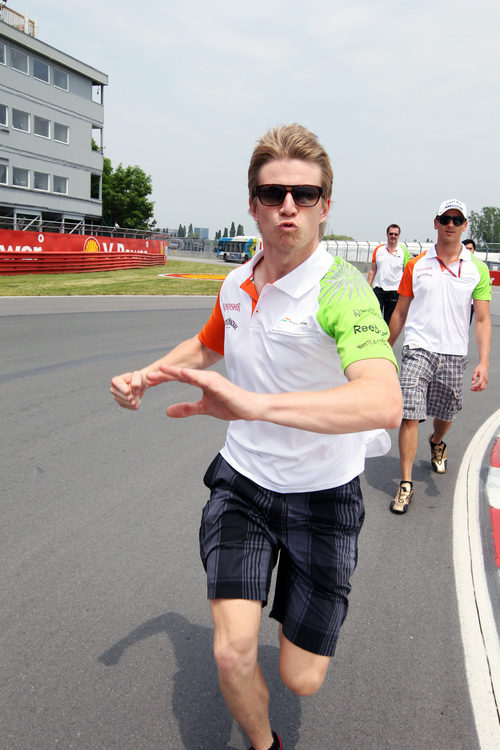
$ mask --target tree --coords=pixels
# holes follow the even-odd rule
[[[179,224],[178,232],[177,233],[178,237],[183,238],[186,236],[186,227],[181,224]]]
[[[336,240],[341,241],[339,240],[350,241],[354,241],[354,238],[346,235],[342,235],[330,234],[328,235],[324,235],[323,239],[326,240]]]
[[[237,232],[237,236],[244,236],[244,230],[243,225],[239,224],[238,223]]]
[[[471,233],[476,240],[486,243],[500,243],[500,208],[491,206],[487,206],[482,208],[481,212],[470,211],[469,220],[471,228]]]
[[[224,228],[223,237],[228,237],[228,231],[227,227]]]
[[[235,237],[236,235],[236,231],[234,221],[232,221],[229,233],[230,238],[231,237]]]
[[[110,158],[104,158],[102,181],[102,213],[103,223],[108,226],[118,223],[121,227],[146,230],[153,228],[156,223],[153,219],[154,203],[147,198],[152,193],[152,182],[150,176],[137,166],[131,166],[123,167],[121,163],[114,171]]]
[[[191,223],[188,228],[188,237],[191,238],[193,237],[193,226]]]
[[[215,240],[219,240],[221,237],[221,230],[217,230],[214,236],[214,238]]]

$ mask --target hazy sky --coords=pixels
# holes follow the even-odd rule
[[[136,164],[152,176],[157,225],[177,228],[179,224],[210,227],[210,234],[234,221],[250,233],[256,230],[249,213],[246,181],[249,158],[257,138],[270,126],[297,121],[314,131],[331,156],[334,172],[334,188],[328,231],[362,240],[383,239],[387,223],[400,223],[404,240],[434,238],[433,218],[442,199],[458,197],[476,212],[486,205],[500,205],[499,150],[500,120],[500,55],[499,51],[500,3],[496,0],[306,0],[252,0],[244,3],[237,0],[153,0],[141,3],[124,0],[8,0],[11,7],[39,20],[39,39],[109,74],[109,85],[104,92],[105,118],[104,147],[114,166]]]

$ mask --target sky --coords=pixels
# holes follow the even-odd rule
[[[248,235],[257,230],[248,210],[247,171],[251,153],[259,137],[270,127],[297,121],[315,133],[330,155],[334,173],[332,205],[326,231],[350,236],[359,241],[384,239],[386,226],[394,221],[402,227],[401,240],[434,240],[433,219],[442,200],[455,197],[465,201],[470,211],[500,204],[500,55],[498,43],[500,4],[497,0],[418,0],[306,0],[253,0],[244,3],[237,0],[151,0],[142,4],[128,0],[9,0],[8,6],[38,19],[39,39],[109,75],[109,84],[104,91],[104,152],[114,165],[138,165],[152,178],[156,225],[175,229],[181,224],[209,228],[211,238],[217,229],[242,224]]]

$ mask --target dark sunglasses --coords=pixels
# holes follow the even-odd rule
[[[269,184],[267,185],[260,185],[255,188],[254,194],[264,206],[277,206],[283,203],[288,193],[291,193],[293,200],[297,206],[306,207],[311,207],[316,205],[323,194],[323,188],[318,186],[310,185],[303,185],[287,186],[276,184]]]
[[[446,226],[452,221],[454,226],[456,227],[460,226],[464,224],[466,220],[463,216],[450,216],[445,214],[440,216],[436,217],[438,221],[441,225]]]
[[[389,231],[388,236],[393,236],[398,237],[399,235],[399,233],[397,232],[390,232]]]

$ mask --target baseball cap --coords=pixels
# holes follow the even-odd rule
[[[450,199],[443,201],[440,205],[436,215],[438,217],[445,213],[448,210],[455,209],[462,213],[463,217],[467,220],[467,209],[465,203],[457,199]]]

